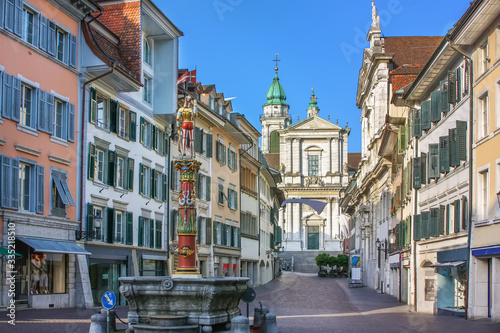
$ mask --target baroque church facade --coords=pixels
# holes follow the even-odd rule
[[[320,252],[335,255],[343,251],[343,240],[347,234],[347,222],[340,212],[340,203],[342,192],[348,184],[347,164],[348,160],[348,138],[350,131],[347,127],[343,128],[320,117],[316,97],[313,89],[307,112],[307,118],[292,125],[284,89],[279,80],[277,67],[275,69],[275,77],[266,95],[267,101],[263,106],[264,113],[261,117],[262,131],[262,149],[270,166],[279,170],[283,181],[279,186],[285,195],[285,199],[306,199],[320,201],[326,204],[322,211],[318,212],[308,205],[300,203],[287,203],[280,211],[279,222],[283,232],[282,244],[284,252],[279,256],[285,260],[285,268],[303,272],[318,272],[315,258]]]

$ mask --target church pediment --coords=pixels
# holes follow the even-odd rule
[[[337,131],[342,129],[341,127],[330,122],[319,117],[310,117],[288,128],[287,132],[291,131],[310,130],[332,130]]]
[[[315,214],[317,213],[313,213],[303,217],[302,220],[305,223],[310,226],[321,225],[326,221],[326,218],[320,217],[322,216]]]

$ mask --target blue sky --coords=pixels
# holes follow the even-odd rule
[[[356,106],[356,95],[358,75],[361,66],[363,48],[367,47],[366,35],[371,23],[371,0],[338,1],[334,0],[188,0],[156,0],[155,3],[184,34],[180,39],[179,68],[197,69],[197,80],[204,84],[215,84],[218,92],[223,92],[226,98],[237,97],[232,101],[234,111],[241,113],[260,131],[261,127],[259,119],[268,89],[274,78],[275,54],[279,52],[279,76],[286,93],[293,123],[305,119],[312,86],[314,87],[320,110],[320,116],[335,123],[337,118],[340,126],[345,126],[347,121],[352,130],[349,139],[349,152],[361,152],[360,113]],[[443,36],[463,14],[469,6],[470,0],[377,0],[376,4],[380,18],[383,36]]]

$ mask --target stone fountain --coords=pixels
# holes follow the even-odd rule
[[[202,278],[196,265],[196,224],[195,191],[194,182],[200,167],[200,162],[194,159],[194,139],[193,135],[194,127],[194,120],[197,114],[196,100],[193,104],[189,95],[185,100],[184,107],[180,108],[177,115],[177,125],[179,133],[179,150],[181,154],[181,159],[175,160],[174,165],[181,174],[181,184],[179,192],[179,200],[178,223],[179,265],[172,277],[120,277],[120,292],[125,298],[129,305],[128,319],[130,332],[141,333],[163,332],[208,333],[228,329],[232,318],[241,314],[238,307],[240,299],[247,289],[248,278]],[[187,142],[191,142],[189,157]]]

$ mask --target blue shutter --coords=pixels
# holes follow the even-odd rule
[[[4,118],[11,119],[12,117],[12,92],[13,76],[5,73],[3,75],[2,98],[2,115]]]
[[[40,18],[39,25],[39,46],[41,50],[46,51],[47,51],[48,41],[48,20],[45,16],[39,15],[39,20]]]
[[[38,130],[45,132],[47,132],[46,126],[48,125],[48,118],[46,101],[46,97],[45,97],[47,93],[41,90],[38,90]]]
[[[67,183],[67,179],[65,175],[62,179],[61,177],[61,184],[64,191],[67,199],[69,203],[69,205],[75,206],[75,203],[72,197],[71,192]]]
[[[0,156],[1,166],[1,173],[2,178],[1,179],[1,206],[4,208],[11,208],[11,199],[13,195],[12,192],[12,188],[15,179],[12,178],[13,171],[11,168],[12,161],[13,159],[9,157],[4,156]],[[16,189],[18,186],[16,183],[15,185]],[[16,174],[18,177],[18,171]]]
[[[5,3],[5,18],[4,25],[5,29],[10,30],[8,31],[14,32],[15,11],[15,1],[13,0],[6,0]]]
[[[14,33],[19,36],[22,37],[23,31],[23,0],[15,0],[14,17]]]
[[[36,183],[37,184],[36,199],[36,213],[44,214],[44,210],[44,167],[36,165],[37,180]]]
[[[12,81],[12,117],[11,119],[19,122],[20,117],[21,97],[21,80],[13,76]]]
[[[77,39],[75,35],[70,34],[69,37],[69,65],[72,67],[76,68],[77,48]]]
[[[67,127],[67,140],[71,142],[75,142],[75,105],[70,103],[66,103],[70,106],[69,107]]]
[[[0,0],[0,28],[3,28],[4,26],[4,14],[5,4],[5,0]]]
[[[52,55],[54,56],[56,51],[56,39],[55,41],[56,33],[56,28],[54,23],[48,20],[47,25],[48,29],[47,30],[47,52]]]

